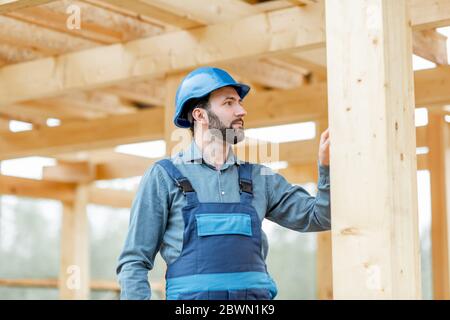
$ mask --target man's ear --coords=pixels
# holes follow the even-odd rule
[[[204,124],[208,122],[208,117],[206,112],[207,111],[201,108],[196,108],[192,111],[192,115],[195,120],[200,123]]]

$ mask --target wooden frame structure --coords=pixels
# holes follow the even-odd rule
[[[59,164],[44,169],[43,181],[0,175],[0,194],[60,200],[63,204],[61,273],[58,280],[1,280],[0,285],[58,286],[63,299],[87,299],[91,288],[118,288],[90,279],[86,209],[88,203],[117,207],[130,207],[134,193],[94,187],[94,181],[139,176],[156,160],[114,152],[114,147],[122,144],[164,139],[169,153],[174,146],[173,101],[180,78],[194,68],[203,65],[216,65],[227,69],[240,80],[250,83],[253,89],[246,101],[246,127],[253,128],[310,121],[321,131],[329,125],[333,142],[331,150],[332,232],[318,235],[318,298],[416,299],[421,297],[420,252],[418,233],[416,170],[430,170],[431,176],[433,222],[432,229],[434,298],[450,299],[449,213],[450,209],[450,124],[443,119],[450,111],[445,106],[450,103],[450,67],[447,60],[446,38],[435,29],[450,25],[450,0],[273,0],[267,1],[247,0],[75,0],[0,0],[0,161],[35,155],[55,157]],[[317,181],[318,137],[310,140],[279,144],[279,159],[290,165],[279,172],[293,183]],[[412,72],[411,58],[413,53],[437,64],[436,68]],[[414,128],[414,106],[427,108],[430,115],[429,125]],[[67,291],[68,267],[79,266],[81,286]],[[34,130],[15,133],[7,130],[10,119],[32,123]],[[48,118],[59,118],[61,126],[47,127]],[[416,147],[429,147],[429,153],[416,155]],[[247,155],[248,145],[237,148]]]

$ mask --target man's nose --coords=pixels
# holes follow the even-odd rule
[[[236,116],[239,117],[244,117],[247,113],[247,112],[242,105],[239,105],[236,110],[235,113]]]

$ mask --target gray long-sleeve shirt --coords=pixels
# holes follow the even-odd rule
[[[150,299],[151,292],[148,280],[148,272],[152,269],[156,254],[159,250],[162,257],[169,266],[180,254],[182,249],[184,225],[182,214],[182,208],[187,205],[184,196],[163,168],[157,164],[145,172],[132,206],[128,233],[123,250],[119,258],[117,272],[121,289],[121,299]],[[314,198],[302,187],[288,183],[285,178],[262,165],[255,164],[252,173],[254,195],[252,203],[261,220],[266,218],[287,228],[301,232],[308,232],[329,230],[331,226],[330,215],[330,198],[329,167],[319,165],[318,195]],[[172,158],[174,163],[184,176],[188,178],[196,192],[200,202],[239,202],[238,167],[239,161],[231,150],[225,164],[218,170],[203,161],[201,151],[193,141],[189,148]],[[268,248],[267,236],[262,231],[262,254],[266,259]]]

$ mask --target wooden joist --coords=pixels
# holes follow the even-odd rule
[[[154,80],[156,81],[151,81],[130,83],[126,83],[118,86],[113,86],[100,91],[115,95],[125,100],[136,102],[150,106],[164,106],[165,95],[165,91],[164,82],[160,80]]]
[[[150,3],[174,14],[181,12],[186,12],[192,20],[206,25],[226,22],[235,20],[244,17],[267,11],[256,6],[247,4],[241,1],[235,0],[230,0],[226,2],[216,0],[212,1],[192,0],[185,1],[175,0],[155,0]],[[414,33],[414,45],[413,50],[415,54],[439,64],[446,64],[447,56],[442,49],[446,49],[446,43],[443,36],[432,30],[420,30]],[[425,7],[434,7],[446,11],[445,3],[427,3],[416,1],[412,3],[414,10],[419,10]],[[320,64],[314,64],[314,55],[311,61],[305,53],[298,53],[299,57],[303,62],[303,66],[308,66],[312,69],[317,70]],[[293,6],[298,6],[302,1],[293,0],[288,4],[283,5],[282,1],[276,1],[280,3],[278,8],[274,7],[273,10],[278,9],[286,9]],[[303,10],[309,10],[311,6],[323,8],[324,0],[306,1],[310,6]],[[447,9],[447,16],[449,11]]]
[[[38,180],[0,175],[0,195],[11,195],[19,197],[23,197],[41,199],[49,199],[61,201],[69,204],[73,203],[76,199],[77,184],[68,182],[59,182],[44,180]],[[130,208],[135,192],[120,190],[97,188],[89,185],[87,195],[87,203],[120,208]],[[69,180],[73,177],[61,176],[58,180]],[[57,166],[51,169],[55,171],[60,169]]]
[[[37,55],[40,57],[51,55],[55,55],[91,48],[97,43],[86,39],[74,37],[67,33],[63,33],[50,29],[45,29],[37,25],[27,23],[21,20],[16,19],[6,15],[0,15],[0,22],[2,26],[0,30],[0,37],[1,43],[6,43],[12,46],[17,46],[21,50],[8,58],[9,63],[16,62],[21,62],[34,59],[33,57]],[[22,54],[28,51],[32,51],[34,55],[28,56]]]
[[[422,30],[414,32],[413,43],[413,50],[415,54],[421,57],[439,65],[448,65],[447,42],[447,37],[441,34],[434,30]]]
[[[412,21],[414,30],[423,30],[436,28],[440,27],[444,27],[450,25],[450,2],[447,0],[409,0],[411,16],[411,21]]]
[[[296,7],[283,10],[245,17],[235,21],[195,28],[188,31],[180,31],[121,44],[99,47],[77,52],[4,67],[0,69],[0,106],[23,100],[56,95],[75,89],[88,89],[128,81],[135,78],[151,78],[162,74],[176,72],[207,64],[216,64],[222,62],[285,52],[306,50],[325,46],[325,37],[323,25],[323,10],[318,6],[307,6],[308,10]],[[444,10],[431,12],[426,20],[417,18],[411,22],[416,25],[442,19],[446,7],[443,3]],[[413,10],[424,9],[417,4]],[[428,1],[421,0],[420,4]]]
[[[415,73],[414,93],[416,102],[416,106],[428,107],[445,105],[449,103],[448,99],[450,90],[449,91],[450,75],[450,66],[439,66],[439,67],[432,69],[417,71]]]
[[[142,4],[150,4],[173,14],[178,14],[182,13],[192,21],[198,27],[234,21],[246,17],[263,12],[256,7],[238,0],[230,0],[226,1],[214,0],[210,1],[196,0],[181,1],[177,0],[161,1],[159,0],[145,1]],[[216,64],[220,67],[228,68],[229,70],[254,82],[267,86],[275,88],[286,89],[297,87],[301,84],[303,79],[302,72],[281,65],[283,59],[271,58],[264,61],[260,59],[249,59],[245,61],[228,62],[223,64]]]
[[[58,161],[58,166],[49,166],[43,168],[43,178],[47,181],[65,182],[74,183],[88,183],[94,181],[96,177],[95,166],[88,162],[79,161],[77,162],[72,162]]]
[[[73,200],[73,196],[75,189],[75,185],[70,183],[64,183],[21,178],[8,176],[0,175],[0,194],[20,196],[22,197],[45,198],[59,200],[65,202]]]
[[[303,81],[303,74],[297,70],[290,70],[283,66],[277,65],[273,60],[264,61],[253,59],[248,59],[244,61],[238,61],[219,64],[217,66],[224,69],[233,74],[239,75],[241,77],[268,87],[279,89],[288,89],[299,88]]]
[[[57,153],[70,152],[75,150],[92,149],[109,147],[121,144],[160,139],[163,131],[162,124],[159,119],[160,110],[149,110],[138,113],[128,115],[112,116],[96,120],[79,122],[75,122],[58,127],[50,128],[43,128],[40,130],[24,132],[4,134],[0,136],[0,144],[2,148],[0,159],[21,157],[32,154],[48,155]],[[34,149],[32,152],[30,148]]]
[[[297,7],[280,12],[259,14],[236,21],[193,29],[189,31],[180,31],[121,44],[99,47],[91,49],[4,67],[0,69],[0,106],[18,101],[57,95],[73,89],[88,89],[136,79],[149,79],[163,74],[176,72],[207,64],[215,64],[229,60],[235,60],[291,50],[299,50],[313,48],[324,44],[324,31],[318,17],[323,12],[303,11]]]
[[[450,25],[450,3],[446,0],[408,0],[408,4],[410,8],[412,25],[414,30],[423,30],[436,28]],[[265,12],[269,11],[280,10],[292,7],[292,3],[287,0],[278,0],[276,1],[272,1],[262,2],[255,5],[260,10]],[[315,0],[311,0],[310,3],[315,2]]]
[[[109,44],[119,42],[121,41],[121,33],[87,22],[82,24],[82,28],[69,30],[66,23],[67,21],[68,15],[60,13],[40,7],[31,7],[21,10],[8,13],[7,16],[16,19],[21,20],[28,23],[37,25],[46,28],[55,30],[64,33],[70,33],[71,36],[75,36],[92,41],[98,42],[102,44]]]
[[[72,39],[83,38],[97,44],[110,44],[119,42],[132,40],[138,38],[151,36],[162,33],[162,28],[151,23],[147,23],[138,17],[131,18],[126,14],[117,13],[112,10],[106,10],[100,7],[86,3],[88,1],[78,1],[70,3],[66,1],[56,1],[44,6],[32,7],[7,13],[7,16],[13,18],[17,21],[23,21],[36,26],[43,31],[53,30],[62,36],[68,36]],[[69,29],[67,25],[68,17],[73,15],[74,12],[68,13],[69,8],[75,8],[79,9],[80,14],[79,18],[80,28],[75,28]],[[76,5],[76,7],[70,7],[70,5]]]
[[[0,14],[3,14],[8,12],[22,9],[30,7],[37,6],[55,1],[56,0],[0,0]]]
[[[160,8],[150,1],[134,0],[129,0],[125,1],[121,0],[108,0],[96,1],[88,0],[89,3],[94,3],[100,6],[106,6],[100,2],[106,3],[111,8],[120,8],[122,13],[126,13],[130,15],[134,15],[148,21],[164,26],[174,26],[183,29],[191,29],[199,26],[200,24],[185,16],[182,11],[173,13]]]
[[[96,180],[108,180],[120,178],[126,178],[136,176],[141,176],[155,161],[160,159],[151,159],[143,157],[121,154],[111,151],[108,156],[109,159],[103,160],[96,165]]]
[[[206,25],[227,22],[251,15],[256,14],[260,12],[257,8],[242,1],[238,0],[227,0],[226,2],[219,0],[211,0],[207,1],[199,0],[188,0],[184,1],[180,0],[144,0],[145,3],[150,3],[168,12],[177,13],[183,12],[187,16],[193,21],[196,21],[200,25]]]
[[[92,119],[100,117],[99,114],[78,112],[76,115],[76,110],[67,109],[63,106],[54,109],[52,106],[45,106],[39,107],[39,104],[32,102],[28,104],[15,104],[8,107],[0,107],[0,114],[3,116],[12,120],[16,120],[44,126],[49,118],[54,118],[59,119],[63,122],[68,121],[73,121],[87,119]]]

